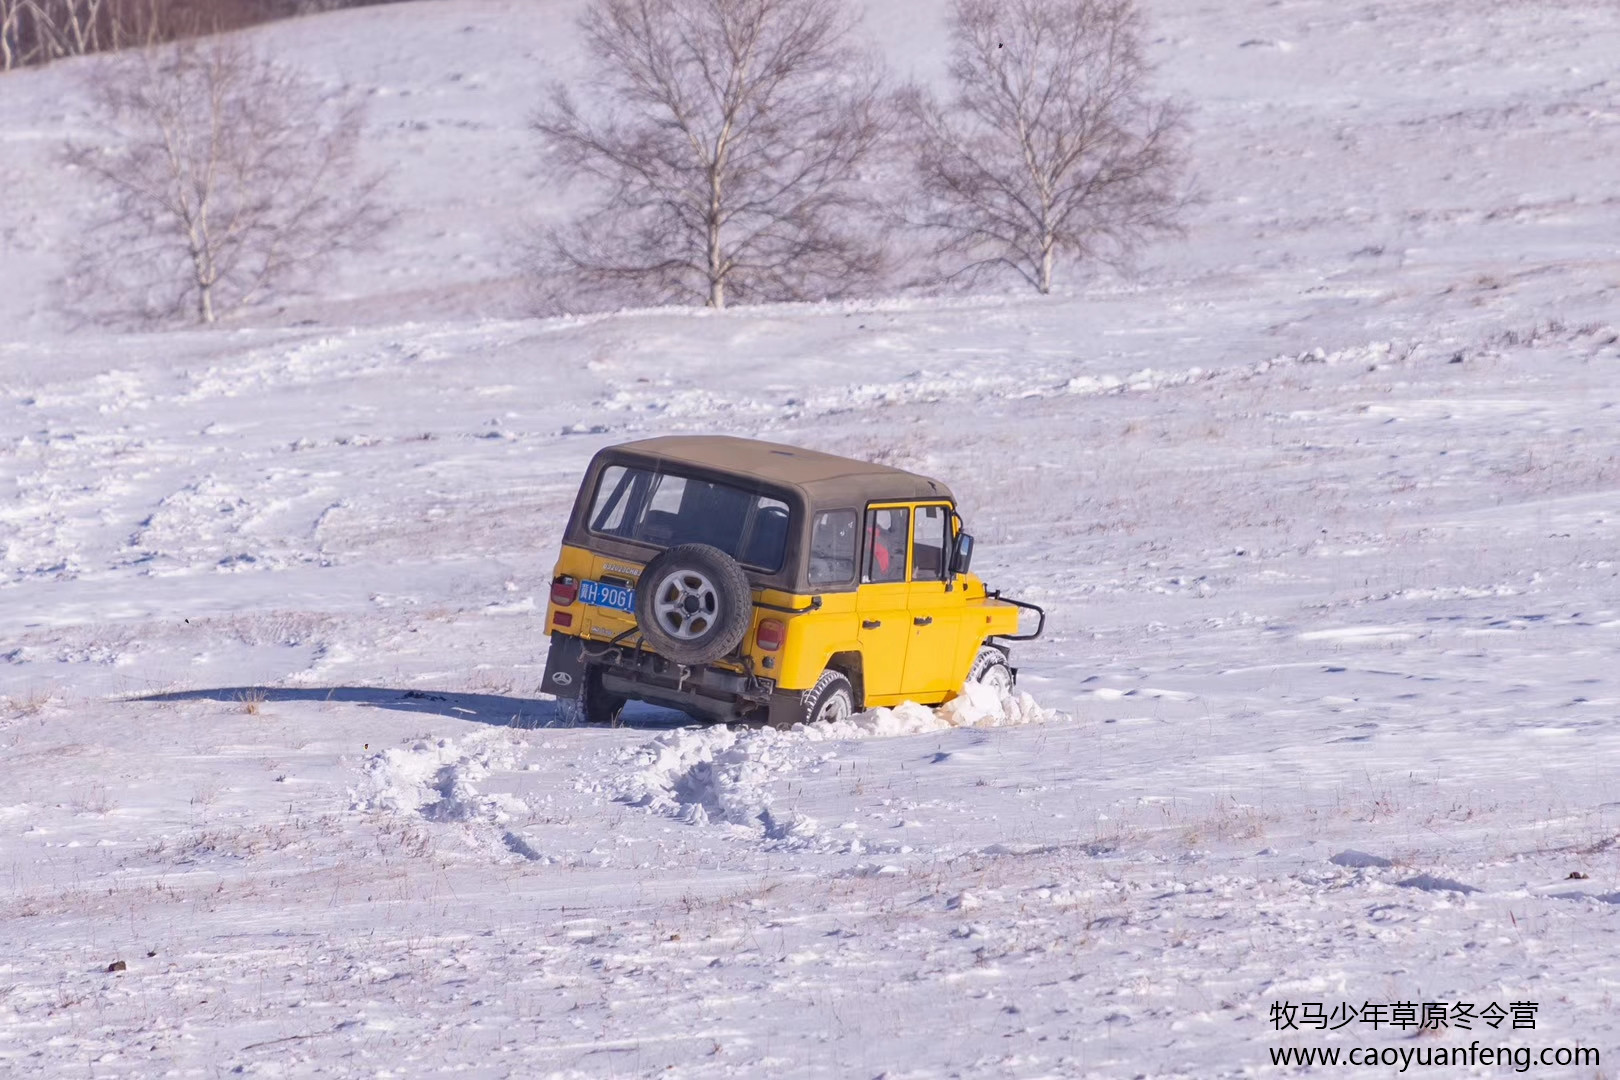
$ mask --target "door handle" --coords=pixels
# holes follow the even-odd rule
[[[915,617],[913,620],[915,626],[924,626],[931,625],[933,621],[932,616],[925,616],[923,617]]]
[[[863,620],[862,625],[863,629],[875,629],[881,626],[881,620]]]

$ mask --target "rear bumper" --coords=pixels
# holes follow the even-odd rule
[[[727,722],[737,720],[770,703],[775,680],[751,676],[712,666],[681,666],[648,651],[622,646],[609,646],[553,632],[544,677],[544,689],[561,697],[579,693],[589,668],[600,670],[603,689],[613,695],[645,701]]]

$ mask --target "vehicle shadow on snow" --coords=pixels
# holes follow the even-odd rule
[[[154,702],[213,701],[244,706],[285,702],[339,703],[366,708],[377,708],[515,728],[565,727],[553,701],[499,695],[377,687],[267,687],[239,686],[168,692],[142,696],[137,700]],[[621,727],[668,730],[695,723],[691,717],[679,712],[633,702],[622,713]]]

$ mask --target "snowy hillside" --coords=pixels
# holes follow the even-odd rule
[[[544,82],[577,71],[571,1],[423,0],[264,27],[257,39],[371,98],[369,149],[407,215],[383,249],[346,269],[329,295],[213,332],[74,332],[47,300],[84,194],[48,164],[57,140],[83,118],[79,62],[0,77],[0,764],[0,1071],[17,1076],[837,1076],[1200,1077],[1294,1074],[1276,1048],[1601,1050],[1603,1065],[1532,1064],[1542,1076],[1614,1076],[1620,911],[1620,140],[1620,9],[1567,3],[1151,3],[1164,84],[1193,100],[1200,205],[1184,244],[1153,249],[1139,279],[1080,282],[1067,292],[528,319],[511,237],[563,203],[540,183],[527,117]],[[1037,711],[971,727],[914,707],[815,731],[698,729],[679,714],[633,705],[622,729],[561,728],[538,690],[546,580],[581,467],[603,444],[693,430],[760,436],[913,467],[949,481],[979,542],[975,570],[1053,612],[1047,636],[1014,652]],[[1536,1004],[1534,1027],[1273,1029],[1274,1005]],[[873,2],[868,25],[898,70],[936,77],[942,33],[935,4]],[[1429,1075],[1498,1075],[1478,1062]]]

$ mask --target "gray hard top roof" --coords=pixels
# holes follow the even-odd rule
[[[869,502],[891,500],[953,499],[948,487],[938,481],[900,469],[803,448],[728,436],[665,436],[621,444],[604,449],[603,454],[631,455],[676,467],[686,465],[752,477],[775,484],[801,489],[812,504],[822,506],[860,506]]]

